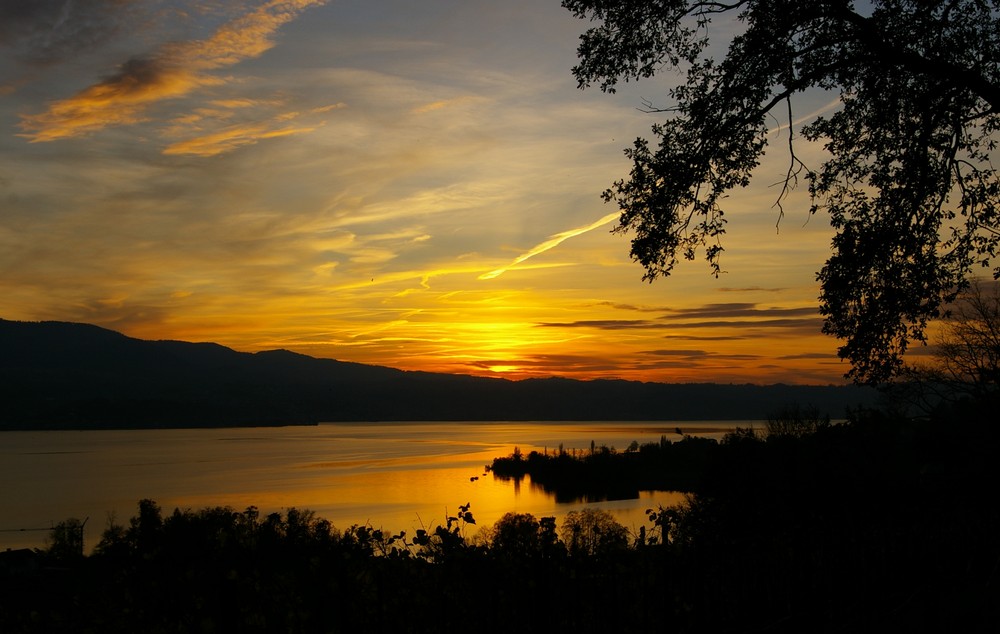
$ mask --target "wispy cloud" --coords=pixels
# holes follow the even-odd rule
[[[644,351],[644,354],[657,357],[677,358],[689,361],[708,359],[719,360],[727,360],[744,361],[760,359],[762,355],[754,354],[744,354],[722,353],[714,351],[677,349],[661,349],[657,350]]]
[[[830,360],[837,359],[837,355],[831,352],[822,353],[806,352],[808,353],[803,353],[779,356],[778,359],[785,360],[802,360],[823,359]]]
[[[680,357],[689,359],[702,358],[713,355],[713,353],[708,351],[702,350],[676,349],[661,349],[659,350],[645,351],[644,354],[664,357]]]
[[[819,332],[823,322],[819,317],[803,319],[763,319],[751,320],[737,319],[698,321],[679,323],[672,322],[665,320],[656,321],[646,320],[582,320],[567,322],[545,322],[537,324],[538,327],[555,328],[590,328],[600,330],[616,330],[659,329],[670,330],[683,329],[718,328],[774,328],[783,329],[788,328]],[[708,340],[719,340],[713,337]]]
[[[259,102],[247,98],[212,102],[216,108],[201,108],[194,112],[174,119],[170,128],[164,134],[168,136],[188,136],[182,141],[175,141],[162,150],[165,155],[216,156],[262,140],[313,132],[324,125],[326,121],[318,120],[317,116],[347,106],[342,103],[312,109],[306,112],[284,112],[268,117],[260,117],[255,121],[225,124],[240,110],[253,110],[251,116],[255,115],[258,106],[273,108],[281,103],[272,101]],[[291,122],[306,118],[306,122],[294,126]],[[204,132],[206,127],[213,131]]]
[[[780,329],[792,329],[819,333],[822,326],[823,320],[819,317],[811,319],[793,319],[729,320],[700,321],[691,323],[679,324],[667,324],[671,328],[686,328],[690,327],[705,328],[757,328]]]
[[[608,307],[620,310],[639,312],[654,312],[661,313],[669,311],[671,309],[665,307],[657,306],[637,305],[617,302],[603,301],[593,305],[600,307]]]
[[[30,142],[48,142],[85,135],[112,126],[133,124],[146,120],[151,106],[164,100],[180,98],[200,88],[222,84],[228,81],[211,73],[246,60],[258,57],[274,46],[273,34],[283,25],[294,19],[309,6],[323,4],[327,0],[273,0],[225,24],[207,39],[167,44],[148,57],[131,59],[122,65],[118,72],[66,99],[54,102],[43,113],[22,115],[21,127]]]
[[[605,357],[568,354],[529,354],[514,358],[500,358],[475,360],[466,365],[474,371],[483,370],[517,378],[528,378],[534,376],[545,377],[557,372],[564,374],[581,374],[587,377],[594,375],[615,374],[621,370],[624,364],[613,361]]]
[[[772,334],[784,331],[802,333],[820,333],[822,321],[814,307],[783,308],[779,307],[760,308],[755,303],[718,303],[679,309],[661,308],[655,310],[662,313],[657,319],[634,319],[630,320],[598,319],[537,323],[536,327],[574,329],[589,329],[603,331],[662,330],[668,333],[663,337],[696,341],[733,341],[747,339],[751,332],[765,330]],[[652,312],[650,308],[624,304],[614,304],[613,308],[641,312]],[[707,335],[696,332],[703,329],[723,330],[731,329],[734,333],[719,336]]]
[[[603,330],[624,330],[664,328],[663,324],[658,322],[645,320],[581,320],[569,322],[545,322],[537,324],[538,327],[553,328],[591,328]]]
[[[260,140],[309,132],[315,129],[311,127],[270,129],[264,124],[235,126],[219,132],[186,141],[173,144],[166,148],[163,153],[167,155],[175,155],[184,154],[202,156],[214,156],[234,149],[241,146],[255,143]]]
[[[463,96],[452,99],[437,100],[414,108],[412,111],[415,114],[426,114],[435,111],[453,107],[455,106],[477,101],[482,101],[482,99],[469,96]]]
[[[766,288],[758,286],[751,286],[749,287],[736,288],[732,287],[724,287],[717,289],[720,292],[734,292],[738,293],[753,292],[760,292],[775,293],[787,290],[783,288]]]
[[[649,133],[649,117],[633,109],[639,95],[627,89],[615,96],[578,92],[569,73],[579,26],[557,3],[515,0],[490,8],[489,3],[391,0],[373,3],[272,0],[36,0],[0,2],[0,116],[16,127],[0,137],[0,315],[9,318],[84,321],[117,328],[137,337],[214,341],[246,351],[280,347],[325,357],[418,370],[524,378],[556,375],[674,381],[786,381],[835,380],[846,368],[836,365],[836,343],[820,334],[814,274],[828,251],[829,237],[817,224],[784,229],[776,242],[770,208],[774,193],[751,187],[734,204],[728,276],[714,281],[692,266],[655,285],[646,284],[620,237],[611,234],[617,212],[602,203],[599,191],[622,170],[622,140]],[[761,165],[763,173],[784,173],[781,152]],[[800,356],[829,351],[827,358]]]
[[[754,303],[722,303],[718,304],[707,304],[700,307],[672,310],[664,318],[673,319],[735,318],[784,317],[813,317],[818,315],[818,309],[814,307],[784,308],[779,307],[759,308]]]
[[[678,334],[663,335],[663,339],[685,341],[738,341],[747,339],[747,336],[733,335],[734,336],[726,335],[713,336]]]
[[[581,235],[608,224],[615,220],[620,216],[619,212],[613,212],[590,224],[556,234],[513,260],[510,264],[479,276],[480,280],[494,279],[521,263],[535,256],[545,252],[559,245],[567,239]]]

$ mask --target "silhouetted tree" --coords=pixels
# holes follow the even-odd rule
[[[942,329],[932,353],[933,362],[910,364],[900,378],[904,381],[897,388],[897,393],[904,393],[928,410],[941,401],[951,402],[961,398],[983,399],[1000,393],[1000,288],[993,284],[992,292],[984,290],[980,282],[974,281],[968,290],[959,297],[950,313],[943,322]]]
[[[128,531],[129,540],[140,552],[149,552],[158,544],[162,536],[163,526],[162,512],[160,506],[150,499],[141,499],[138,504],[138,515],[130,519],[130,527]]]
[[[634,232],[630,254],[645,267],[647,280],[670,273],[680,257],[691,260],[701,248],[715,275],[719,275],[727,195],[748,185],[778,122],[787,134],[788,168],[777,201],[779,219],[786,195],[804,178],[811,197],[809,212],[827,211],[834,229],[833,251],[819,275],[824,332],[845,340],[838,353],[853,365],[847,374],[857,382],[882,383],[899,371],[908,342],[924,339],[926,326],[964,285],[967,273],[974,265],[992,266],[1000,240],[1000,178],[990,161],[1000,121],[1000,16],[996,3],[973,0],[875,0],[871,2],[772,0],[705,2],[690,0],[563,0],[564,7],[597,23],[582,35],[574,74],[582,88],[596,83],[604,92],[614,92],[617,83],[678,71],[684,79],[669,91],[669,101],[662,109],[646,103],[649,111],[668,113],[668,119],[652,128],[659,147],[640,137],[626,153],[633,164],[630,179],[616,182],[603,196],[622,208],[618,232]],[[808,142],[823,143],[828,158],[818,167],[806,165],[796,152],[795,95],[820,88],[840,95],[832,115],[808,115],[800,133]],[[736,30],[722,61],[711,59],[711,34],[732,33],[731,28],[709,29],[709,23],[724,16]]]
[[[602,509],[586,508],[580,511],[571,511],[564,520],[561,535],[569,554],[576,556],[587,556],[604,555],[626,548],[629,543],[629,535],[627,529],[615,520],[612,514]]]
[[[783,407],[768,416],[766,427],[768,437],[775,438],[785,436],[803,436],[815,433],[819,429],[830,425],[830,417],[826,415],[821,415],[815,406],[802,406],[798,404],[791,404]]]
[[[493,526],[482,530],[479,539],[490,552],[505,558],[519,559],[536,558],[550,558],[566,552],[557,535],[555,518],[549,517],[535,518],[532,514],[508,512],[495,522]]]
[[[500,556],[516,558],[525,558],[539,554],[541,550],[540,531],[540,523],[533,515],[526,513],[517,513],[509,512],[496,521],[492,528],[489,546]]]
[[[47,552],[58,559],[67,560],[81,558],[84,553],[84,527],[86,522],[75,518],[69,518],[56,524],[52,529],[49,536]]]

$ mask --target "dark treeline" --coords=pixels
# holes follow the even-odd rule
[[[571,514],[558,527],[553,519],[510,514],[471,538],[465,537],[475,510],[464,506],[441,526],[411,535],[355,526],[340,531],[305,510],[261,516],[253,508],[240,512],[225,508],[164,512],[147,500],[127,524],[109,527],[91,555],[83,556],[72,521],[58,528],[47,553],[0,553],[0,632],[383,632],[508,631],[825,632],[993,632],[1000,619],[1000,508],[994,498],[1000,479],[1000,434],[993,423],[996,403],[950,410],[919,422],[877,412],[857,412],[846,425],[775,425],[768,436],[745,429],[718,442],[660,443],[700,456],[689,471],[697,476],[686,506],[650,510],[650,523],[632,534],[602,511]],[[595,448],[593,460],[626,464],[644,456],[643,450],[604,453]],[[547,458],[552,465],[574,464],[569,458]]]
[[[634,440],[624,451],[591,441],[589,449],[566,449],[561,445],[553,451],[532,451],[526,455],[517,447],[510,456],[496,458],[487,467],[497,478],[519,480],[530,475],[531,483],[554,495],[559,502],[596,501],[639,498],[639,491],[672,491],[693,493],[702,491],[710,475],[728,471],[727,464],[734,459],[733,446],[753,446],[763,442],[772,448],[801,452],[807,436],[818,442],[827,442],[831,433],[831,418],[814,405],[790,404],[771,414],[763,427],[757,430],[751,424],[726,435],[721,444],[714,439],[685,434],[679,426],[674,430],[679,439],[671,440],[664,434],[657,443],[640,444]],[[849,427],[841,427],[837,433],[848,433]],[[801,443],[789,444],[789,439],[802,439]],[[763,460],[771,461],[775,456],[766,456]]]

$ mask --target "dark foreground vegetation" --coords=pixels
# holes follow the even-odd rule
[[[558,527],[553,519],[511,513],[470,538],[475,509],[464,506],[441,526],[415,534],[391,533],[359,525],[341,531],[305,510],[262,516],[254,509],[212,508],[165,513],[149,499],[126,525],[110,525],[92,554],[84,557],[75,520],[56,528],[47,552],[0,552],[0,632],[626,632],[993,632],[1000,621],[1000,509],[995,499],[1000,473],[994,403],[914,421],[879,413],[859,413],[843,426],[793,418],[775,422],[768,436],[750,429],[731,434],[720,443],[665,440],[653,447],[533,459],[546,465],[633,464],[662,451],[699,456],[685,468],[692,495],[685,507],[649,510],[649,525],[631,533],[600,510],[571,514]]]

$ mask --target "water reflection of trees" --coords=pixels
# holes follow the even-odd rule
[[[495,459],[489,467],[495,479],[513,482],[516,488],[526,476],[532,485],[551,495],[560,503],[591,502],[638,499],[640,491],[694,491],[705,469],[713,448],[719,444],[715,439],[684,435],[680,441],[672,442],[662,435],[659,442],[642,444],[634,442],[625,450],[620,452],[612,447],[592,443],[589,452],[567,452],[561,447],[552,453],[533,451],[525,455],[517,449],[509,456]]]

